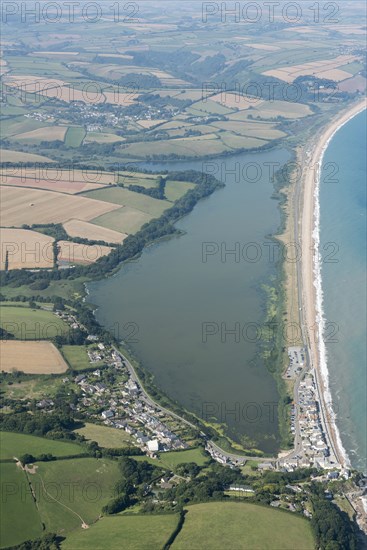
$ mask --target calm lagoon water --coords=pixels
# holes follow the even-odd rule
[[[367,363],[366,350],[366,304],[367,300],[366,289],[366,181],[367,177],[366,164],[366,110],[345,125],[335,134],[325,153],[323,165],[325,174],[332,174],[331,165],[327,168],[327,163],[333,163],[339,172],[331,178],[321,178],[320,193],[320,231],[321,243],[335,243],[322,255],[330,260],[323,263],[322,270],[325,318],[337,328],[335,342],[327,344],[328,366],[332,395],[342,441],[353,465],[366,471],[367,395],[366,367]],[[336,251],[335,255],[331,256],[332,251]],[[330,183],[330,179],[338,180]]]
[[[273,414],[278,398],[275,381],[265,367],[259,352],[252,323],[263,324],[265,311],[265,294],[261,286],[269,283],[276,272],[276,265],[270,257],[266,243],[270,244],[269,235],[275,233],[280,223],[278,203],[271,198],[273,190],[266,163],[285,163],[289,158],[289,153],[284,150],[235,156],[215,161],[224,170],[226,187],[197,204],[194,211],[176,224],[185,234],[146,248],[139,260],[124,264],[115,276],[89,285],[90,301],[98,306],[97,319],[108,328],[118,323],[120,334],[142,365],[154,374],[156,382],[167,394],[201,417],[212,412],[218,421],[226,424],[230,434],[239,440],[246,435],[267,452],[277,451],[279,443],[278,420]],[[248,165],[255,162],[261,167],[262,177],[256,183],[237,178],[231,171]],[[156,170],[204,169],[200,161],[191,163],[145,164],[145,167]],[[234,248],[240,242],[240,250],[247,250],[247,257],[221,254]],[[203,246],[214,253],[204,262],[202,258]],[[237,335],[225,332],[237,327],[242,331],[238,342]],[[254,172],[249,171],[249,179],[255,179]],[[256,262],[251,260],[261,255]]]

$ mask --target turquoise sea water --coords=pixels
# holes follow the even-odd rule
[[[367,396],[366,355],[366,229],[366,110],[341,128],[334,136],[325,153],[322,170],[320,189],[320,251],[323,258],[322,269],[322,284],[324,296],[324,311],[328,326],[326,341],[330,385],[338,426],[343,444],[353,466],[366,471]]]

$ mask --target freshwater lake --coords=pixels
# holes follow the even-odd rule
[[[226,425],[227,433],[238,441],[253,441],[258,448],[270,453],[280,448],[277,412],[278,395],[275,380],[267,370],[259,351],[256,328],[264,323],[266,296],[262,285],[270,285],[276,273],[276,265],[269,251],[270,235],[276,233],[280,223],[279,203],[272,198],[273,186],[269,174],[274,164],[283,165],[291,156],[284,148],[255,154],[239,154],[217,160],[161,163],[146,163],[140,166],[156,171],[193,169],[213,172],[226,186],[198,203],[190,214],[180,220],[176,225],[184,234],[148,247],[138,260],[128,262],[112,277],[88,284],[89,300],[97,306],[96,318],[104,326],[113,330],[118,326],[119,334],[145,369],[154,374],[156,384],[170,396],[202,418],[215,417],[217,421]]]

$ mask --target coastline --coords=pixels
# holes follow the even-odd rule
[[[323,308],[323,297],[320,254],[319,249],[320,214],[319,197],[320,179],[323,160],[326,149],[336,132],[343,126],[366,108],[366,99],[359,102],[333,119],[329,125],[307,145],[307,152],[299,158],[302,167],[306,168],[301,177],[302,195],[300,217],[301,224],[300,231],[301,250],[302,254],[300,279],[299,283],[301,287],[301,304],[304,314],[304,326],[307,346],[309,350],[310,368],[314,368],[317,384],[322,418],[331,447],[337,460],[342,467],[348,468],[350,464],[347,453],[343,446],[338,428],[336,424],[336,417],[332,407],[332,398],[329,386],[329,379],[326,348],[323,338],[325,323]]]

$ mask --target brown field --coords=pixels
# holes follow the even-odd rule
[[[289,83],[292,83],[298,76],[311,75],[321,78],[329,78],[338,81],[343,80],[351,75],[345,71],[341,71],[338,67],[345,65],[357,59],[357,57],[352,55],[341,55],[336,58],[307,63],[300,65],[289,66],[266,71],[262,74],[280,79]]]
[[[40,128],[30,131],[19,134],[13,137],[13,139],[20,140],[26,140],[49,141],[53,141],[58,140],[63,141],[68,127],[58,126],[49,126]]]
[[[69,368],[58,350],[51,342],[45,341],[20,341],[10,340],[6,342],[0,342],[0,367],[2,371],[9,372],[16,370],[34,374],[48,374],[52,373],[57,374],[64,372]]]
[[[54,240],[52,237],[34,231],[22,229],[0,228],[0,269],[4,269],[6,258],[6,252],[8,252],[8,270],[26,268],[26,269],[37,268],[53,268],[53,255],[52,244]]]
[[[63,87],[66,83],[64,81],[57,79],[49,79],[44,77],[40,77],[31,75],[18,75],[16,76],[8,76],[5,82],[5,86],[15,87],[21,89],[30,93],[40,93],[43,91],[45,92],[50,89]]]
[[[97,226],[91,223],[83,221],[76,219],[70,220],[64,224],[64,228],[68,234],[72,237],[78,237],[85,238],[91,240],[104,241],[110,243],[118,244],[122,243],[127,236],[127,234],[116,231],[106,228]]]
[[[341,91],[354,92],[358,91],[362,92],[366,90],[367,85],[367,81],[366,78],[360,75],[348,79],[343,81],[344,82],[339,83],[339,88]]]
[[[263,100],[253,98],[249,98],[241,94],[227,93],[221,93],[210,97],[210,100],[214,101],[223,105],[229,108],[236,108],[239,110],[245,110],[251,107],[256,107],[263,103]]]
[[[44,156],[40,155],[11,150],[5,149],[0,149],[0,162],[11,162],[22,163],[33,162],[50,163],[54,163],[55,161]]]
[[[93,263],[101,257],[109,254],[112,250],[109,246],[95,245],[88,245],[65,241],[59,241],[58,244],[59,249],[58,260],[59,262],[64,263],[64,262],[74,264],[74,263],[83,264],[88,264]]]
[[[119,208],[117,205],[83,197],[75,196],[48,191],[7,186],[0,186],[1,200],[1,222],[3,226],[12,227],[16,227],[25,224],[31,225],[38,223],[62,223],[72,219],[77,218],[88,221],[103,214]]]
[[[62,193],[71,194],[80,193],[84,191],[100,189],[105,187],[104,185],[89,183],[82,181],[70,181],[43,179],[37,179],[29,177],[14,177],[1,173],[0,176],[0,183],[1,185],[40,189],[48,190]]]
[[[74,169],[75,170],[64,170],[59,168],[47,167],[14,167],[10,168],[5,168],[0,171],[2,175],[16,176],[26,178],[42,179],[51,181],[78,182],[83,182],[95,184],[104,184],[117,183],[117,176],[110,172]],[[4,179],[3,184],[7,183]],[[18,153],[22,155],[25,153]]]

